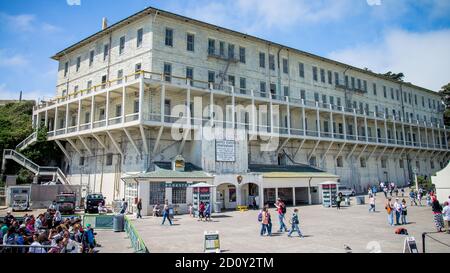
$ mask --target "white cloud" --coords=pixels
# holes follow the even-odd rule
[[[12,53],[5,51],[7,50],[0,49],[0,66],[5,66],[10,68],[13,67],[23,67],[29,64],[29,63],[28,59],[24,56],[20,54],[10,54]]]
[[[39,22],[34,14],[27,14],[11,15],[4,13],[0,12],[0,26],[3,25],[9,30],[13,31],[30,32],[51,33],[56,32],[61,30],[61,28],[45,22]]]
[[[223,25],[229,27],[236,27],[242,31],[247,32],[255,32],[264,31],[268,28],[280,29],[286,27],[290,27],[300,23],[306,23],[327,22],[336,20],[342,18],[347,12],[352,12],[349,0],[330,1],[320,0],[311,1],[305,0],[280,0],[276,1],[270,0],[241,0],[233,1],[229,0],[221,2],[208,2],[203,5],[196,4],[186,7],[174,7],[181,13],[193,18],[218,25]]]
[[[381,0],[366,0],[368,5],[373,6],[377,5],[376,6],[382,5],[381,4]]]
[[[448,47],[450,43],[450,29],[428,32],[424,33],[415,33],[402,30],[396,30],[388,31],[381,42],[374,44],[365,44],[337,51],[331,52],[328,57],[346,63],[359,67],[367,67],[375,72],[383,73],[390,71],[397,73],[402,71],[405,75],[405,80],[417,85],[437,91],[444,85],[450,81],[449,73],[450,55],[450,51]]]

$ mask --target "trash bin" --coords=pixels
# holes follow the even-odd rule
[[[113,231],[116,232],[123,232],[124,230],[124,215],[122,214],[115,214],[113,218]]]
[[[363,196],[356,196],[356,204],[359,205],[364,205],[365,203],[365,197]]]
[[[219,213],[221,212],[221,202],[215,202],[214,205],[214,212]]]

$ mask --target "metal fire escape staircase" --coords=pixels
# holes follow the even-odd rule
[[[208,57],[218,59],[216,60],[221,60],[226,62],[225,68],[224,68],[223,72],[220,72],[216,77],[220,78],[219,87],[222,87],[225,81],[227,81],[226,76],[231,63],[236,63],[239,61],[234,55],[233,53],[231,56],[229,52],[228,55],[222,54],[217,54],[212,50],[208,50]]]
[[[14,150],[10,149],[5,149],[3,152],[3,156],[2,173],[5,168],[5,160],[12,160],[19,164],[30,171],[36,176],[53,176],[52,182],[56,182],[58,181],[63,184],[67,185],[71,184],[60,168],[56,167],[46,166],[40,166],[35,163],[20,153]]]

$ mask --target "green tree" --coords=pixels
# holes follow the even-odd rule
[[[390,71],[386,72],[388,73],[381,74],[383,75],[394,80],[399,81],[403,81],[404,75],[402,72],[398,73],[394,73]]]
[[[30,101],[19,102],[9,103],[0,107],[0,157],[3,157],[3,149],[15,149],[16,145],[20,143],[24,139],[30,135],[33,131],[32,126],[32,115],[34,102]],[[20,152],[39,165],[47,165],[54,164],[59,165],[62,157],[62,153],[56,145],[52,142],[47,142],[47,129],[42,125],[37,132],[37,141]],[[20,166],[17,164],[7,164],[5,174],[19,174],[19,181],[29,181],[26,171],[22,171]]]

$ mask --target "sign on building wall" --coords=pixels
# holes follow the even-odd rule
[[[229,162],[235,162],[235,141],[233,140],[216,140],[216,161]]]

